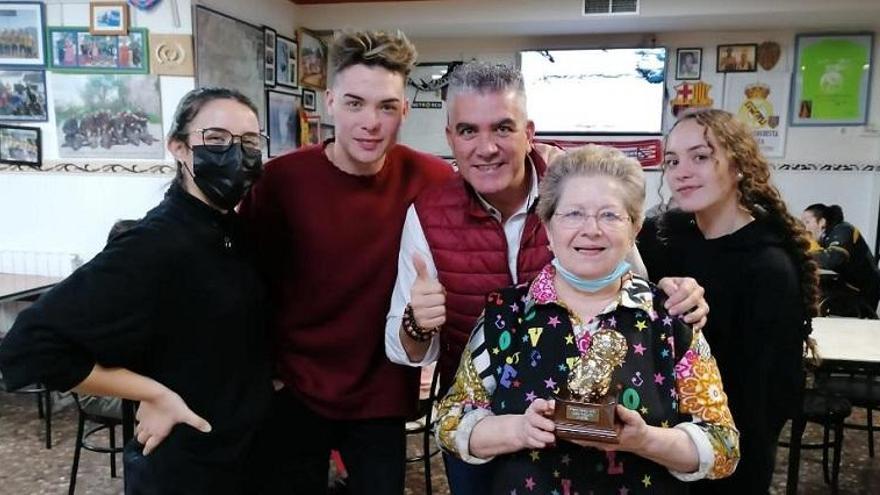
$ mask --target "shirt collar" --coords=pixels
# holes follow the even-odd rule
[[[526,200],[519,210],[511,216],[527,213],[532,207],[537,200],[538,192],[538,182],[537,171],[530,155],[526,155],[527,166],[530,172],[530,178],[531,186]],[[501,212],[493,206],[481,195],[478,192],[474,191],[480,204],[492,217],[501,223],[502,219]]]
[[[653,315],[653,295],[651,287],[648,281],[631,272],[624,276],[621,288],[616,299],[599,314],[604,314],[614,310],[619,306],[642,310]],[[528,295],[529,302],[540,305],[554,304],[561,305],[554,283],[556,270],[551,264],[547,264],[532,282],[529,288]]]

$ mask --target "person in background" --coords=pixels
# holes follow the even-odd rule
[[[486,294],[499,287],[529,281],[551,260],[547,236],[535,211],[539,184],[545,175],[549,156],[561,154],[559,149],[534,142],[534,123],[528,119],[525,90],[520,70],[506,65],[472,61],[456,68],[451,75],[447,93],[447,138],[460,174],[422,192],[407,212],[398,259],[398,272],[385,329],[386,351],[392,362],[421,367],[438,360],[441,395],[450,386],[470,334],[484,304]],[[444,462],[452,495],[485,494],[491,481],[491,465],[472,465],[444,452]],[[697,309],[685,317],[693,323],[701,322],[706,312],[701,289],[693,280],[670,278],[660,283],[670,294],[668,304],[674,315]],[[638,271],[642,265],[634,248],[627,255]]]
[[[264,427],[265,479],[264,493],[325,494],[330,448],[339,449],[348,474],[347,485],[350,494],[403,494],[406,456],[405,420],[415,414],[418,402],[419,370],[391,363],[384,354],[384,323],[397,271],[396,257],[407,209],[420,191],[453,175],[448,162],[395,143],[407,109],[405,82],[416,60],[415,48],[401,32],[343,31],[335,36],[331,49],[332,80],[325,95],[326,107],[334,122],[335,138],[315,146],[308,146],[267,163],[266,172],[241,207],[251,238],[260,248],[260,261],[274,300],[272,327],[275,345],[276,370],[283,387],[275,393],[272,416]]]
[[[820,268],[835,271],[840,275],[842,281],[857,289],[861,300],[875,312],[880,301],[880,270],[864,238],[858,228],[844,220],[844,215],[840,206],[817,203],[807,207],[802,214],[801,218],[806,228],[818,244],[818,249],[811,251]]]
[[[201,88],[189,92],[178,105],[166,145],[178,164],[177,175],[162,202],[129,230],[112,238],[105,249],[21,314],[0,347],[0,367],[10,390],[32,382],[42,382],[52,389],[138,400],[136,436],[124,449],[126,494],[248,494],[251,475],[246,472],[254,433],[267,412],[271,397],[271,370],[265,331],[265,290],[241,240],[235,207],[260,172],[266,138],[261,136],[257,109],[249,99],[233,89]]]
[[[493,291],[486,298],[483,312],[465,350],[452,387],[438,407],[438,439],[442,448],[475,465],[494,459],[494,480],[488,493],[591,493],[597,495],[628,493],[688,493],[684,481],[728,476],[735,469],[739,455],[737,435],[714,359],[702,334],[667,312],[663,291],[632,271],[625,258],[641,225],[645,193],[641,164],[611,147],[589,145],[566,153],[552,162],[541,185],[537,213],[547,233],[553,257],[532,282]],[[563,440],[555,435],[553,397],[569,387],[581,360],[592,359],[594,346],[604,347],[610,334],[617,336],[621,363],[610,370],[608,389],[617,400],[619,444]]]
[[[774,467],[778,437],[785,422],[802,407],[804,343],[811,331],[810,320],[816,313],[818,290],[816,265],[807,253],[808,243],[806,230],[788,211],[777,189],[770,183],[770,169],[750,131],[729,113],[715,108],[689,112],[678,120],[665,138],[664,176],[680,211],[670,211],[647,223],[639,237],[639,246],[652,280],[670,272],[691,276],[706,288],[706,297],[712,311],[703,331],[717,361],[733,415],[740,432],[741,460],[735,473],[727,479],[697,482],[692,488],[692,494],[767,494]]]

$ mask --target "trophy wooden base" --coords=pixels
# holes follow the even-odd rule
[[[576,401],[560,397],[556,398],[555,409],[553,418],[556,425],[556,437],[567,440],[592,441],[613,444],[619,443],[618,433],[615,424],[616,415],[615,410],[617,402],[613,396],[605,396],[597,403],[589,403]]]

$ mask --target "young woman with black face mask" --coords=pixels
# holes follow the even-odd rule
[[[254,429],[263,418],[271,396],[271,372],[264,332],[265,292],[240,243],[234,208],[259,173],[266,138],[261,136],[256,107],[238,91],[203,87],[185,95],[177,110],[166,145],[178,163],[178,174],[162,202],[131,229],[111,241],[104,250],[21,314],[0,347],[0,369],[11,390],[38,381],[56,390],[74,390],[89,394],[120,397],[138,401],[136,438],[125,447],[126,494],[246,494],[248,461]]]

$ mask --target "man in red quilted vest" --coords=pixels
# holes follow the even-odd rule
[[[459,66],[450,77],[447,98],[448,116],[446,134],[460,173],[444,183],[424,189],[407,212],[398,259],[398,273],[385,330],[386,352],[392,362],[420,367],[439,360],[441,391],[451,382],[474,323],[484,306],[486,294],[494,289],[531,280],[552,257],[545,232],[534,212],[539,182],[551,157],[560,150],[533,143],[535,129],[526,112],[526,97],[521,73],[511,66],[474,62]],[[492,467],[471,465],[446,455],[447,476],[453,495],[488,493]],[[688,322],[699,322],[706,314],[701,288],[691,279],[668,279],[660,283],[669,295],[676,315],[700,306],[688,316]],[[634,249],[629,261],[644,273],[638,252]]]

